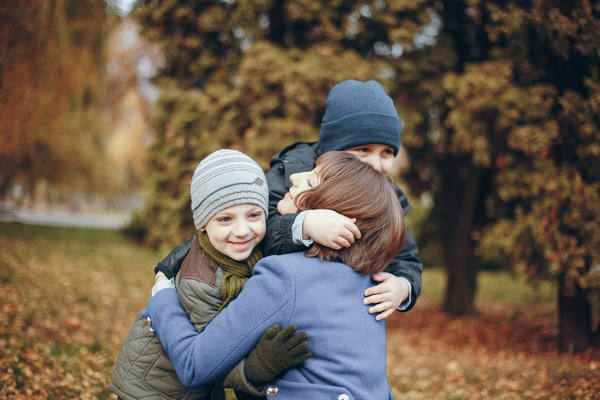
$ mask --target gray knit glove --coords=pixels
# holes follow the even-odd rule
[[[244,372],[248,381],[257,386],[272,381],[275,377],[291,368],[300,364],[313,355],[309,351],[307,340],[309,336],[304,332],[293,334],[298,328],[293,325],[289,325],[282,329],[277,323],[266,330],[259,340],[256,346],[249,354],[244,363]]]

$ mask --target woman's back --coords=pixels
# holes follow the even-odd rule
[[[280,391],[295,390],[300,398],[311,398],[307,390],[314,389],[319,396],[330,393],[336,397],[347,393],[352,399],[387,399],[392,397],[386,377],[386,342],[385,321],[376,321],[362,301],[364,290],[374,284],[368,275],[360,274],[341,262],[322,261],[317,258],[305,257],[302,252],[284,255],[267,257],[257,265],[256,275],[267,274],[271,271],[284,270],[289,291],[293,292],[293,307],[282,309],[275,321],[283,325],[295,324],[299,331],[308,332],[310,352],[314,355],[298,368],[291,369],[274,384]],[[252,295],[252,278],[242,294]],[[239,299],[245,302],[251,300]]]

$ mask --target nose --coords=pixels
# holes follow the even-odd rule
[[[368,163],[369,164],[379,172],[383,171],[382,170],[382,166],[381,159],[378,155],[374,154],[370,154],[370,155],[363,159],[363,161]]]
[[[290,175],[290,182],[291,182],[293,187],[297,187],[298,186],[300,182],[300,178],[299,173],[295,173]]]
[[[243,237],[247,236],[250,231],[250,230],[246,222],[247,221],[240,221],[236,223],[234,228],[233,233],[236,237]]]

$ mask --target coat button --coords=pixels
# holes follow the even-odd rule
[[[345,394],[341,394],[338,396],[338,400],[350,400],[350,399],[349,395]]]
[[[267,388],[266,393],[269,397],[274,397],[276,396],[278,392],[278,388],[276,386],[272,385]]]
[[[146,319],[146,320],[145,324],[149,326],[149,329],[152,334],[154,332],[154,330],[151,325],[151,318],[148,316]]]

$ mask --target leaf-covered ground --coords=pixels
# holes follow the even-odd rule
[[[136,313],[146,302],[152,282],[151,270],[159,255],[131,244],[116,233],[0,225],[0,399],[114,399],[107,387],[117,353]],[[423,297],[413,311],[405,314],[396,313],[388,322],[388,376],[398,399],[600,399],[600,352],[596,349],[573,355],[557,353],[555,349],[556,322],[552,304],[499,304],[494,302],[479,305],[480,314],[471,318],[451,318],[438,311],[438,303]]]
[[[493,305],[481,305],[477,317],[451,318],[440,311],[437,305],[420,304],[408,314],[395,314],[388,322],[388,376],[397,396],[406,399],[600,399],[600,351],[596,348],[580,354],[565,354],[556,352],[556,319],[552,307],[543,306],[525,307],[515,306],[498,308]]]

